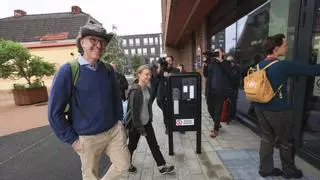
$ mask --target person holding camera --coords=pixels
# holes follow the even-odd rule
[[[163,120],[166,128],[165,133],[168,134],[168,115],[167,103],[168,105],[167,98],[168,94],[167,89],[167,80],[166,78],[175,73],[179,73],[179,69],[173,67],[173,62],[174,58],[172,56],[168,56],[165,58],[160,58],[158,62],[159,66],[158,67],[158,77],[159,83],[158,81],[157,98],[157,103],[160,109],[162,110],[163,114]]]
[[[214,122],[214,127],[210,134],[211,137],[216,137],[219,130],[221,128],[220,119],[224,100],[228,97],[228,92],[230,85],[229,79],[229,75],[231,67],[230,66],[230,62],[223,60],[224,52],[222,48],[218,48],[213,52],[208,52],[204,53],[206,59],[204,62],[203,75],[207,78],[206,83],[206,87],[205,92],[207,103],[208,111]]]

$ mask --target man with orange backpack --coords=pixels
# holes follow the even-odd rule
[[[292,120],[292,108],[287,99],[287,87],[286,83],[289,77],[297,75],[304,76],[316,76],[320,75],[320,65],[308,65],[287,60],[283,61],[279,61],[279,57],[285,55],[287,51],[287,43],[284,34],[278,34],[266,38],[262,44],[262,47],[265,51],[267,56],[264,60],[258,63],[257,67],[264,70],[272,88],[270,100],[266,100],[262,97],[256,96],[257,101],[252,100],[257,114],[261,129],[261,141],[259,153],[260,157],[259,175],[263,177],[272,176],[282,176],[285,178],[301,178],[303,175],[302,171],[296,168],[294,159],[295,153],[294,138],[292,134],[292,129],[293,125]],[[274,146],[277,140],[280,145],[279,148],[282,167],[282,172],[279,168],[274,168],[273,155]],[[254,88],[256,84],[254,81],[248,81],[246,85],[250,90],[250,87]],[[247,94],[245,86],[245,91],[248,98],[253,94]],[[258,102],[261,97],[263,101]],[[264,69],[267,65],[269,68]],[[258,87],[255,89],[263,89]]]

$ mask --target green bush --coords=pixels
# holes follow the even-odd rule
[[[26,88],[39,87],[43,86],[42,78],[46,76],[52,76],[55,72],[55,67],[53,63],[46,62],[40,57],[31,55],[27,48],[23,47],[21,44],[11,41],[4,40],[0,40],[0,78],[16,80],[23,78],[27,81],[27,85],[15,84],[12,86],[15,88]]]

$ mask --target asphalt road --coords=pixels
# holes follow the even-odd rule
[[[49,126],[44,126],[46,127],[37,128],[23,132],[18,133],[7,136],[0,137],[0,180],[73,180],[81,179],[80,157],[72,150],[71,145],[65,144],[58,140],[51,130]],[[100,172],[104,173],[108,166],[109,162],[107,157],[103,156],[100,162]]]

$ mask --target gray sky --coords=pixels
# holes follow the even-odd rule
[[[71,12],[71,6],[76,5],[80,7],[82,11],[89,14],[102,23],[109,33],[112,29],[112,24],[116,25],[118,29],[118,35],[141,34],[150,33],[161,33],[161,0],[1,0],[0,13],[0,18],[13,16],[15,9],[21,9],[27,12],[27,14],[37,14],[61,12]]]

